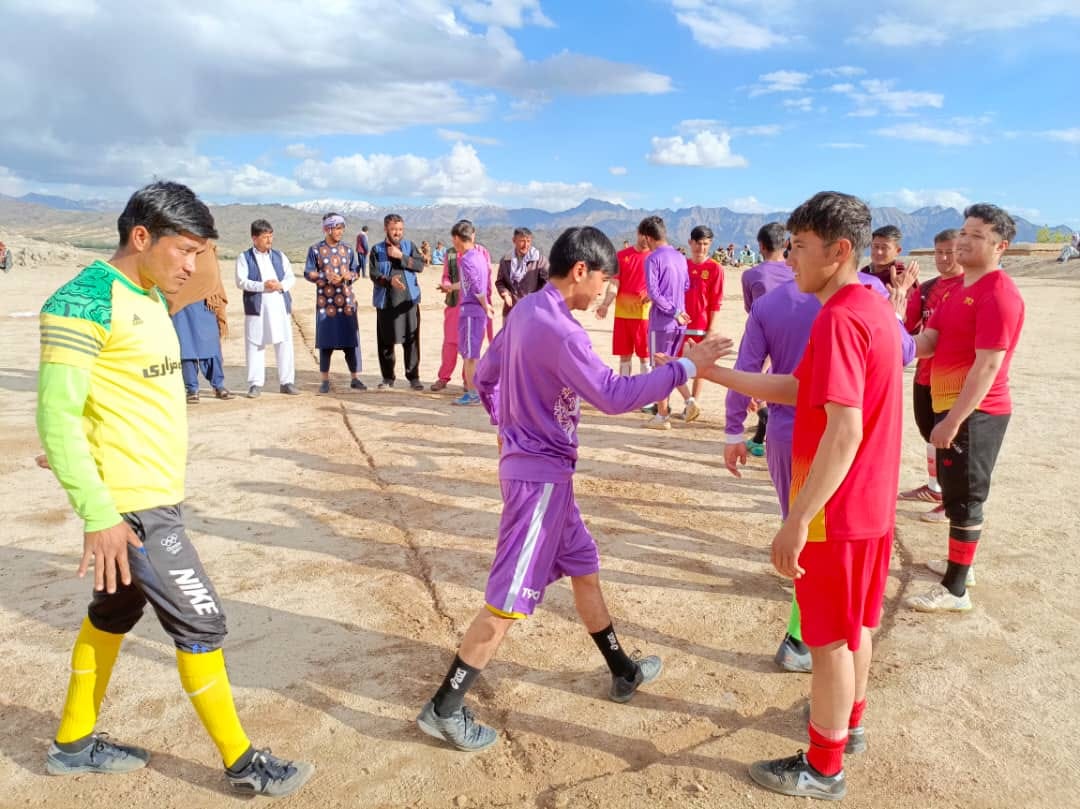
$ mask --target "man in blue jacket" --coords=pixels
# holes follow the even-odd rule
[[[377,315],[377,337],[378,355],[382,379],[377,388],[384,389],[393,387],[395,382],[395,344],[403,345],[405,375],[413,391],[425,388],[419,378],[420,346],[420,287],[416,276],[425,266],[419,247],[404,238],[404,224],[401,215],[389,214],[384,217],[385,240],[371,247],[369,262],[370,276],[374,285],[373,302]]]

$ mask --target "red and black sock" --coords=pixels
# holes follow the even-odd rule
[[[948,564],[942,583],[953,595],[959,597],[964,595],[966,591],[966,580],[970,567],[973,563],[981,533],[981,526],[975,527],[965,527],[950,524]]]
[[[809,751],[806,756],[808,762],[813,769],[822,775],[828,777],[836,775],[842,771],[844,750],[847,742],[847,733],[839,734],[833,733],[840,738],[831,738],[818,730],[812,722],[808,722],[808,729],[810,744]]]

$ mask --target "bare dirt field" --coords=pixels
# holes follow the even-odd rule
[[[625,645],[665,657],[664,676],[623,707],[606,700],[607,668],[576,619],[568,586],[554,585],[536,616],[516,627],[470,698],[480,718],[501,729],[498,746],[473,756],[445,748],[417,731],[412,719],[442,678],[462,631],[481,602],[500,511],[494,434],[482,409],[451,407],[458,384],[443,392],[343,392],[344,368],[335,354],[336,393],[319,397],[312,353],[313,286],[298,281],[296,339],[301,397],[279,396],[272,368],[262,399],[204,400],[190,409],[188,524],[226,606],[230,632],[225,648],[240,714],[255,744],[318,764],[313,782],[281,806],[356,807],[786,807],[794,802],[751,785],[746,764],[804,748],[807,677],[776,671],[771,658],[784,630],[791,587],[770,571],[767,548],[779,514],[762,458],[738,481],[723,468],[722,390],[706,389],[702,421],[661,434],[641,429],[642,415],[583,414],[577,491],[582,511],[601,547],[607,595]],[[1080,715],[1079,484],[1080,319],[1080,265],[1019,259],[1011,263],[1027,302],[1027,326],[1013,365],[1015,412],[994,479],[971,614],[950,617],[917,615],[900,605],[903,595],[932,581],[921,563],[945,553],[946,529],[917,522],[922,506],[900,505],[893,569],[871,683],[867,754],[847,759],[851,807],[1071,807],[1080,805]],[[91,256],[73,250],[0,276],[0,473],[3,477],[0,551],[0,806],[162,808],[240,805],[228,792],[216,754],[180,688],[170,642],[149,615],[125,642],[101,715],[100,728],[153,752],[149,768],[126,776],[53,778],[44,773],[44,752],[57,726],[68,675],[70,650],[91,586],[76,577],[82,530],[53,476],[34,467],[37,312],[46,296]],[[422,379],[433,382],[441,337],[441,300],[429,280],[424,292]],[[228,383],[236,392],[245,389],[240,298],[229,281],[232,336],[224,345]],[[906,427],[902,485],[921,482],[923,449],[912,421]],[[365,382],[377,383],[373,311],[360,312]],[[723,322],[737,337],[744,321],[736,272],[730,272]],[[602,355],[610,349],[610,322],[581,315]]]

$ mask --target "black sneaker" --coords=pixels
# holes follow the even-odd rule
[[[124,773],[145,767],[149,759],[149,753],[145,750],[137,747],[118,744],[110,741],[105,733],[93,733],[89,738],[85,747],[78,751],[71,753],[62,751],[55,742],[49,746],[46,759],[46,770],[50,775],[64,775],[84,773]]]
[[[315,767],[310,763],[294,761],[286,761],[272,755],[270,749],[255,750],[250,760],[239,772],[229,768],[225,770],[226,776],[233,789],[240,792],[278,797],[291,794],[304,785],[314,773]]]
[[[361,380],[357,378],[358,379],[352,379],[350,383],[350,388],[354,390],[367,390],[367,386]]]
[[[330,393],[331,387],[329,380],[323,380],[320,384],[318,391],[321,394],[326,394]]]
[[[624,703],[630,700],[639,687],[656,679],[662,671],[663,666],[661,659],[657,656],[650,656],[634,660],[636,667],[634,680],[629,680],[621,676],[613,675],[609,695],[610,699],[618,703]]]
[[[775,664],[782,670],[799,673],[807,673],[812,671],[812,661],[809,649],[805,644],[792,638],[790,634],[786,634],[774,657]]]
[[[377,390],[381,390],[393,388],[396,380],[388,379],[383,378],[377,386]]]
[[[424,390],[424,385],[419,379],[410,380],[410,386],[412,390],[416,391],[420,391]]]
[[[842,770],[834,776],[824,776],[817,772],[807,761],[802,750],[792,757],[756,762],[749,767],[750,777],[758,784],[770,790],[786,795],[800,797],[808,797],[827,800],[840,800],[846,796],[846,779]]]

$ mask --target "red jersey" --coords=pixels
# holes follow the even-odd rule
[[[713,314],[721,309],[723,294],[724,273],[722,267],[711,259],[706,259],[702,264],[697,264],[687,259],[690,286],[685,295],[685,310],[690,319],[687,328],[688,332],[706,332]]]
[[[970,285],[957,286],[946,294],[929,319],[927,327],[938,331],[938,340],[931,368],[932,409],[937,413],[947,412],[956,401],[974,362],[976,350],[1005,350],[1004,360],[987,394],[976,408],[991,415],[1011,414],[1011,401],[1008,380],[1009,366],[1024,323],[1025,306],[1019,291],[1012,279],[1001,269],[989,273]]]
[[[806,480],[828,422],[824,405],[832,403],[861,409],[864,436],[844,481],[809,525],[808,542],[874,539],[886,535],[894,527],[903,423],[903,377],[900,340],[892,307],[876,293],[858,284],[850,284],[837,291],[824,305],[814,321],[803,357],[794,374],[799,381],[793,435],[790,503],[794,503]]]
[[[632,246],[617,252],[619,271],[619,284],[615,304],[615,318],[622,318],[647,320],[649,316],[650,302],[647,295],[644,264],[651,251],[640,252]]]
[[[925,328],[933,312],[945,297],[954,287],[963,283],[963,274],[947,278],[935,277],[917,287],[917,294],[909,300],[909,318],[913,300],[917,303],[919,308],[919,315],[920,331]],[[918,359],[914,381],[916,385],[930,386],[933,357]]]

